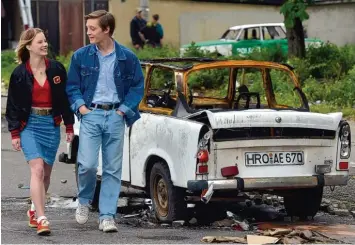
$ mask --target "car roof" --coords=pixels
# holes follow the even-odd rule
[[[289,70],[293,70],[293,67],[287,64],[282,64],[274,62],[265,61],[249,60],[223,60],[219,59],[194,57],[179,58],[160,58],[145,60],[141,60],[141,65],[143,66],[150,65],[156,67],[172,69],[176,71],[182,71],[182,72],[190,70],[193,68],[197,68],[201,66],[206,67],[210,67],[212,68],[217,65],[229,67],[228,66],[254,67],[277,68],[281,68]],[[186,64],[180,64],[184,62]]]
[[[229,28],[231,30],[235,30],[248,28],[252,28],[262,26],[284,26],[284,23],[263,23],[259,24],[249,24],[243,25],[233,26]]]

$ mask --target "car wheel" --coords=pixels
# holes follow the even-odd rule
[[[185,191],[183,188],[175,187],[171,181],[170,172],[168,167],[165,163],[161,162],[156,162],[152,168],[150,174],[150,193],[155,214],[156,218],[160,221],[165,222],[171,222],[175,220],[184,220],[187,215],[187,204],[184,200],[185,195]]]
[[[284,204],[286,211],[289,216],[296,216],[302,219],[309,217],[313,217],[312,218],[316,215],[320,208],[321,203],[323,194],[323,187],[315,187],[317,188],[303,189],[298,189],[288,193],[288,195],[284,196]]]

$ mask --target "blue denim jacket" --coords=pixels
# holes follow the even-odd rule
[[[125,121],[127,126],[130,127],[140,116],[138,109],[139,104],[143,97],[144,91],[144,78],[140,63],[138,59],[132,51],[119,44],[115,40],[116,60],[114,67],[114,79],[120,103],[119,110],[125,113]],[[98,58],[96,54],[95,45],[91,44],[76,50],[71,59],[71,63],[69,69],[66,90],[69,100],[71,108],[80,120],[81,116],[79,112],[79,107],[85,104],[88,108],[91,105],[97,84],[99,75],[100,67]]]

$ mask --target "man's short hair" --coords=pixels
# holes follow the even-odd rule
[[[92,19],[99,19],[99,26],[104,30],[106,30],[109,26],[109,34],[112,36],[115,29],[115,19],[113,15],[105,10],[97,10],[85,16],[85,20]]]
[[[157,14],[155,14],[152,16],[154,20],[158,21],[159,19],[159,15]]]

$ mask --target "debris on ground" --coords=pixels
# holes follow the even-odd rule
[[[65,179],[61,180],[61,183],[65,184],[66,182],[67,184],[67,180],[63,180]]]
[[[262,231],[258,231],[259,235],[247,235],[243,237],[238,237],[216,236],[209,236],[203,237],[201,241],[207,243],[217,243],[228,242],[248,244],[296,244],[315,243],[319,243],[323,244],[328,243],[336,244],[343,243],[342,241],[331,238],[321,233],[316,231],[302,230],[286,229],[282,228],[273,229]]]
[[[18,183],[18,188],[23,189],[30,189],[30,186],[25,186],[24,184],[20,183],[19,185]]]

